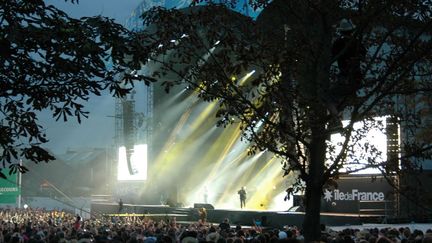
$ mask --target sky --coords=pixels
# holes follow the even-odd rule
[[[45,0],[45,4],[50,4],[55,6],[69,14],[71,16],[77,18],[85,16],[91,16],[100,15],[109,17],[115,19],[116,22],[124,25],[134,9],[138,6],[141,0],[79,0],[79,4],[71,4],[70,1],[66,2],[63,0]]]
[[[100,97],[92,97],[89,102],[85,105],[90,114],[89,119],[83,119],[80,125],[74,118],[66,123],[62,121],[56,122],[54,120],[48,112],[43,112],[40,118],[41,123],[46,130],[47,136],[50,141],[44,146],[56,154],[61,154],[70,149],[93,148],[93,147],[104,148],[114,145],[114,140],[115,128],[114,124],[115,102],[114,98],[107,93]],[[142,0],[79,0],[79,4],[74,4],[60,0],[45,0],[46,4],[53,5],[64,11],[72,17],[77,18],[87,16],[101,15],[112,18],[118,23],[125,25],[127,20],[133,11],[139,4]]]

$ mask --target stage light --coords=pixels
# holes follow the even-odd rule
[[[243,85],[256,71],[257,70],[253,70],[243,76],[240,80],[239,83],[239,85]]]

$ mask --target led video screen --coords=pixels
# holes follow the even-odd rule
[[[351,143],[353,150],[347,154],[347,162],[341,171],[351,171],[364,168],[368,161],[373,161],[374,164],[379,164],[387,161],[387,144],[388,140],[386,132],[388,124],[387,121],[387,117],[376,117],[373,121],[363,122],[357,122],[353,125],[354,130],[352,134],[352,141],[356,141],[355,143]],[[341,134],[338,133],[331,136],[330,143],[335,146],[335,154],[338,154],[345,139]],[[367,168],[360,171],[353,172],[353,174],[381,174],[380,170],[376,168]],[[350,121],[342,121],[343,126],[347,126]],[[359,132],[363,134],[359,136],[357,131],[368,131],[366,132]],[[353,137],[360,137],[362,138],[357,140],[357,139]],[[327,163],[331,163],[330,159]],[[329,152],[327,156],[329,157]]]
[[[118,153],[118,162],[117,179],[120,181],[126,181],[147,180],[147,144],[141,144],[139,145],[135,145],[130,158],[131,167],[131,171],[129,170],[127,162],[126,149],[125,147],[120,147]]]

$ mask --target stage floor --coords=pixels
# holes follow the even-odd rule
[[[294,225],[300,227],[303,221],[304,213],[300,212],[276,211],[261,211],[242,209],[244,210],[214,209],[206,209],[207,213],[207,221],[211,223],[218,224],[226,218],[228,218],[232,225],[253,226],[255,221],[260,221],[263,227],[281,228],[285,226],[290,226]],[[155,219],[162,219],[169,220],[175,217],[177,222],[197,222],[199,218],[198,208],[192,208],[170,207],[166,205],[144,205],[124,204],[122,209],[119,213],[119,206],[115,203],[92,203],[91,208],[92,213],[108,216],[117,216],[121,217],[126,216],[149,217]],[[321,223],[331,226],[336,226],[359,225],[366,223],[381,223],[384,219],[379,216],[352,214],[328,213],[321,213]]]

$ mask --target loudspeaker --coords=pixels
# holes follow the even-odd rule
[[[194,206],[194,208],[204,208],[208,210],[210,210],[208,209],[214,210],[214,209],[213,205],[205,203],[195,203]]]
[[[127,141],[133,139],[133,136],[135,132],[134,121],[134,101],[127,100],[122,102],[123,114],[122,112],[123,122],[123,132],[124,142],[127,143]]]
[[[128,170],[130,175],[134,175],[135,173],[131,161],[131,157],[133,153],[134,146],[135,140],[134,136],[135,132],[134,123],[134,101],[128,100],[122,102],[123,108],[123,142],[126,149],[126,154]]]

